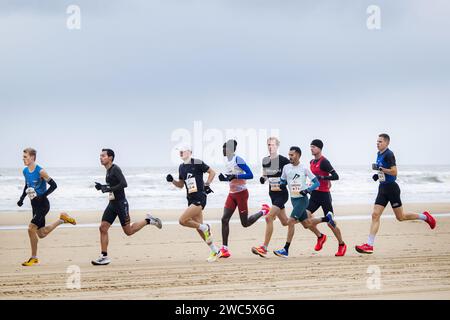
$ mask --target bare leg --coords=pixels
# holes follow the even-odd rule
[[[134,223],[131,225],[128,224],[128,225],[122,227],[122,228],[124,232],[127,236],[131,236],[133,235],[148,225],[147,221],[145,220],[142,221]]]
[[[264,246],[267,247],[269,246],[270,241],[273,234],[273,228],[274,220],[281,210],[281,209],[276,206],[272,206],[271,210],[266,219],[266,226],[265,235]]]
[[[201,224],[195,220],[193,219],[196,217],[200,214],[202,213],[202,208],[203,207],[199,206],[192,205],[188,207],[180,218],[179,221],[180,225],[184,226],[185,227],[196,229],[197,229],[197,231]]]
[[[61,220],[59,219],[53,223],[52,224],[38,230],[37,229],[37,234],[40,239],[42,239],[46,237],[59,226],[65,223]]]
[[[393,209],[395,215],[398,221],[419,220],[419,214],[411,213],[405,213],[403,209],[403,207],[401,207]]]
[[[193,216],[192,220],[196,222],[200,225],[201,224],[203,224],[203,215],[201,210],[200,213],[195,216]],[[197,229],[197,231],[202,239],[204,242],[205,240],[205,236],[203,232],[201,230]]]
[[[39,241],[37,233],[37,226],[31,223],[30,222],[28,229],[28,233],[30,241],[32,258],[33,257],[37,257],[37,253],[38,241]]]
[[[338,241],[341,246],[342,244],[343,246],[344,242],[340,229],[336,226],[336,228],[334,228],[328,224],[329,227],[332,231]]]
[[[287,243],[291,243],[295,234],[295,226],[298,222],[298,221],[292,218],[289,218],[288,223],[288,228]]]
[[[102,221],[99,229],[100,231],[101,248],[102,252],[107,252],[109,241],[109,237],[108,232],[109,228],[110,230],[111,224],[105,221]]]
[[[222,236],[223,244],[224,246],[228,246],[229,230],[229,222],[235,210],[224,208],[224,213],[222,219]]]
[[[322,235],[322,234],[318,229],[316,226],[316,225],[311,224],[311,226],[309,228],[310,232],[311,230],[319,239]],[[312,219],[313,217],[311,212],[309,211],[307,211],[308,217],[308,219]]]
[[[374,208],[372,216],[372,221],[370,229],[370,235],[374,236],[378,233],[380,225],[380,222],[381,216],[385,208],[386,207],[384,207],[380,205],[375,205]]]

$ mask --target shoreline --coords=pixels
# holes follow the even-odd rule
[[[351,204],[349,205],[335,205],[334,209],[336,217],[343,216],[371,216],[374,204],[367,204],[363,205],[357,204]],[[131,221],[138,220],[149,212],[153,215],[165,220],[173,221],[178,219],[185,209],[163,209],[159,210],[130,210]],[[0,211],[0,226],[15,225],[20,225],[27,224],[31,218],[31,209],[26,211]],[[405,211],[419,212],[430,211],[431,214],[436,213],[450,213],[450,202],[445,202],[441,203],[412,203],[404,204]],[[94,211],[64,211],[77,219],[77,223],[84,224],[100,222],[104,210],[96,210]],[[222,218],[223,209],[219,208],[207,208],[203,211],[205,220],[216,220]],[[59,213],[63,211],[56,211],[52,210],[46,217],[48,222],[58,218]],[[389,215],[393,214],[392,209],[388,206],[383,215]],[[260,208],[250,208],[250,214],[258,211]],[[315,216],[321,216],[323,212],[320,208],[315,214]],[[286,207],[288,217],[290,214],[291,206]],[[239,218],[236,212],[234,218]]]

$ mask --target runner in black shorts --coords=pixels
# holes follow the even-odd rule
[[[317,177],[320,183],[320,187],[311,193],[310,201],[307,210],[309,216],[315,213],[321,207],[325,216],[330,212],[334,214],[330,189],[331,189],[331,181],[339,180],[339,176],[331,164],[329,160],[325,158],[322,154],[324,143],[320,140],[316,139],[311,142],[311,151],[314,158],[310,163],[310,169]],[[343,240],[341,232],[337,225],[335,226],[328,224],[329,228],[331,229],[339,243],[338,250],[335,256],[340,257],[346,255],[347,246]],[[323,246],[327,239],[327,236],[319,231],[316,226],[309,228],[318,238],[315,248],[316,252],[322,250]]]
[[[75,225],[76,221],[65,213],[61,213],[59,219],[46,227],[46,216],[50,210],[50,203],[47,197],[57,189],[57,184],[48,174],[45,170],[35,163],[37,154],[36,149],[28,148],[23,151],[23,161],[26,167],[24,168],[23,173],[25,180],[25,186],[21,197],[17,204],[21,208],[27,195],[31,201],[33,217],[28,228],[28,232],[31,248],[31,258],[22,264],[22,266],[29,267],[39,263],[37,255],[38,241],[46,237],[61,224],[67,223]],[[47,184],[50,186],[47,190]]]
[[[269,184],[269,193],[272,203],[272,208],[265,208],[270,210],[269,214],[266,217],[266,227],[264,244],[261,246],[252,248],[253,253],[261,257],[266,257],[268,252],[268,248],[273,232],[273,224],[277,216],[283,226],[287,226],[289,218],[286,216],[285,206],[289,199],[289,193],[287,189],[280,186],[280,179],[285,165],[290,164],[290,160],[285,157],[278,154],[280,143],[279,139],[275,137],[270,137],[267,141],[269,153],[269,156],[264,158],[262,163],[263,171],[263,175],[260,179],[261,184],[265,184],[268,180]]]
[[[210,248],[211,252],[207,260],[209,262],[217,262],[220,257],[220,251],[213,242],[210,225],[203,223],[203,210],[206,206],[207,202],[207,195],[213,192],[210,186],[216,174],[207,164],[200,160],[192,158],[192,149],[188,146],[183,146],[178,149],[180,152],[180,156],[183,162],[179,167],[179,179],[175,180],[171,174],[167,175],[166,180],[181,189],[186,187],[188,207],[180,218],[179,223],[184,227],[195,229]],[[204,183],[204,174],[208,173],[208,180]]]
[[[115,153],[110,149],[103,149],[100,157],[101,163],[107,170],[106,179],[106,186],[96,182],[95,188],[103,193],[109,193],[109,203],[103,215],[100,228],[101,244],[101,254],[99,258],[92,261],[92,265],[107,265],[111,263],[107,253],[109,240],[108,231],[118,216],[123,230],[126,235],[130,236],[141,230],[144,226],[153,225],[160,229],[162,228],[161,220],[148,214],[145,220],[130,225],[129,207],[124,190],[127,186],[126,180],[120,168],[114,164]]]
[[[375,237],[379,229],[381,216],[386,206],[390,203],[396,217],[398,221],[417,220],[421,220],[427,223],[431,229],[435,229],[436,222],[433,216],[429,212],[424,212],[420,214],[412,213],[405,213],[402,205],[400,188],[396,181],[398,172],[394,153],[389,149],[390,139],[389,135],[385,134],[378,135],[377,145],[378,151],[376,163],[372,164],[372,169],[377,172],[373,177],[374,182],[380,181],[379,188],[372,216],[372,220],[368,242],[355,248],[357,252],[365,254],[372,254],[374,250],[374,245]]]

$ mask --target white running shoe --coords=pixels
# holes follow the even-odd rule
[[[92,261],[92,264],[95,266],[101,266],[108,265],[112,262],[111,261],[107,256],[99,255],[101,256],[97,259]]]
[[[150,225],[154,225],[155,226],[159,229],[162,229],[162,221],[158,218],[154,217],[150,214],[147,214],[145,219],[150,221]]]

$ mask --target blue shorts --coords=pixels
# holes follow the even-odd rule
[[[294,208],[290,217],[300,222],[302,222],[308,218],[307,212],[306,210],[309,204],[309,200],[308,197],[301,197],[297,198],[291,198],[291,201]]]

